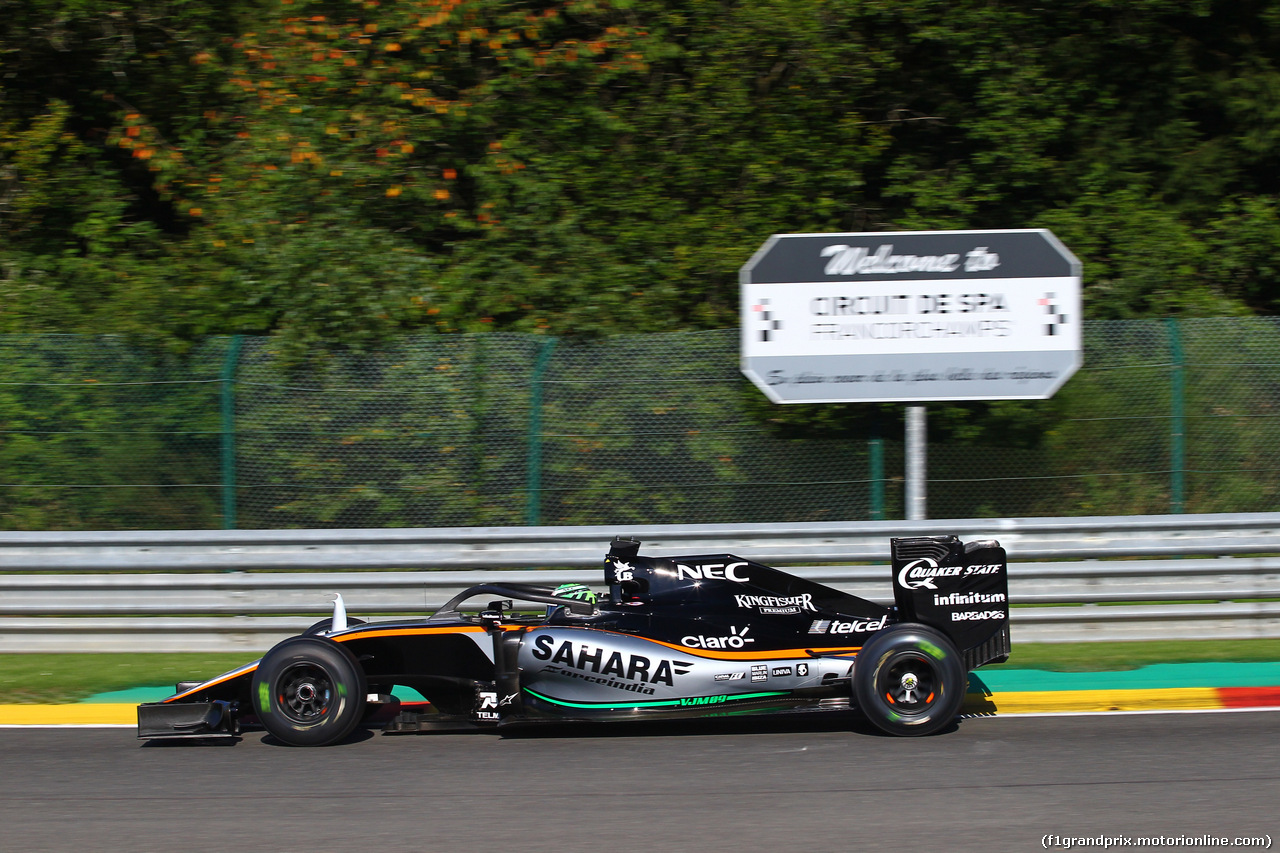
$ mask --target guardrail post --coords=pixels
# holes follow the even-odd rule
[[[243,339],[243,335],[233,335],[229,343],[220,378],[221,441],[222,529],[236,529],[236,515],[235,412],[234,380]]]
[[[526,524],[530,526],[539,526],[540,520],[542,457],[542,387],[544,376],[557,340],[553,337],[548,337],[543,341],[537,355],[530,381],[529,414],[528,431]]]
[[[1186,449],[1185,420],[1185,354],[1181,338],[1179,321],[1175,318],[1167,318],[1166,325],[1168,332],[1171,361],[1171,448],[1170,513],[1177,514],[1184,512]]]

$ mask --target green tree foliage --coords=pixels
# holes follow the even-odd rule
[[[272,0],[260,3],[3,0],[0,28],[0,223],[4,330],[111,330],[181,341],[218,332],[277,333],[299,350],[321,343],[362,345],[402,329],[524,331],[575,334],[732,326],[736,321],[736,269],[774,231],[1050,227],[1085,260],[1088,311],[1094,318],[1272,312],[1280,295],[1276,201],[1280,129],[1280,3],[1087,0],[1069,4],[839,0],[585,0],[500,3],[489,0]]]
[[[1086,0],[1057,4],[963,0],[148,0],[0,0],[0,332],[118,333],[191,354],[212,334],[274,335],[269,351],[290,363],[335,348],[381,348],[401,332],[515,332],[566,338],[736,327],[739,267],[771,232],[1049,227],[1084,261],[1086,314],[1093,320],[1267,314],[1280,310],[1280,2],[1266,0]],[[1055,448],[1071,397],[1045,402],[937,407],[930,419],[933,440],[1023,451],[1028,471]],[[778,437],[897,436],[902,428],[896,406],[773,407],[755,395],[741,402]],[[452,458],[426,490],[441,495],[490,463]],[[739,460],[702,438],[706,470],[731,479]],[[1164,498],[1135,485],[1127,506],[1159,506]],[[359,411],[312,420],[355,431]],[[517,513],[476,500],[475,518]],[[501,423],[497,402],[486,419],[469,412],[466,423]],[[324,375],[341,376],[341,360],[312,365]],[[570,478],[572,464],[551,460],[549,469]],[[996,513],[1006,496],[992,494],[982,501]],[[590,501],[608,501],[608,477]]]

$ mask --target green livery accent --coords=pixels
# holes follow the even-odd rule
[[[259,683],[259,704],[265,714],[272,712],[272,704],[270,700],[270,688],[266,682]]]
[[[921,641],[919,645],[921,649],[929,653],[939,660],[945,659],[946,654],[941,648],[934,644],[927,641]]]
[[[539,693],[526,687],[526,692],[537,698],[560,706],[583,709],[600,709],[690,706],[718,704],[749,699],[774,697],[787,695],[790,691],[772,691],[744,694],[722,695],[703,697],[691,697],[669,700],[657,700],[634,702],[611,702],[583,703],[557,699]]]

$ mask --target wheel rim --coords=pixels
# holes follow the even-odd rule
[[[934,705],[938,699],[939,676],[931,660],[922,654],[911,652],[896,656],[882,666],[877,681],[878,693],[893,708],[902,714],[918,714]]]
[[[314,723],[328,715],[335,698],[335,691],[333,681],[326,670],[312,663],[299,663],[291,666],[282,673],[278,682],[277,703],[284,715],[294,722],[302,724]]]

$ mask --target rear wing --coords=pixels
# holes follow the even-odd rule
[[[991,539],[962,543],[956,535],[943,536],[891,538],[894,599],[902,620],[921,623],[939,630],[953,641],[961,652],[968,670],[1007,660],[1010,648],[1007,570],[1007,555],[997,540]]]

